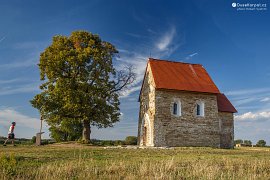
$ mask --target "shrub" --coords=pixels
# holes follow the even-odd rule
[[[238,139],[234,141],[235,146],[237,144],[242,144],[243,142],[243,140],[242,139]]]
[[[33,136],[31,141],[33,142],[31,143],[36,143],[36,136]]]
[[[125,144],[128,145],[137,145],[137,137],[135,136],[127,136],[125,139]]]
[[[125,143],[124,141],[120,140],[105,140],[91,139],[91,144],[97,146],[115,146],[124,145]]]
[[[252,141],[248,140],[244,140],[244,144],[246,145],[250,145],[251,146],[252,145]]]
[[[257,146],[261,147],[265,147],[266,143],[266,141],[264,140],[259,140],[256,145]]]

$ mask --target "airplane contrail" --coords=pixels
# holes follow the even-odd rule
[[[0,43],[7,37],[5,36],[0,39]]]

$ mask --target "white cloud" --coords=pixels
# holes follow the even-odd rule
[[[3,108],[5,109],[0,109],[0,124],[6,126],[4,127],[8,127],[9,126],[11,122],[15,121],[17,124],[17,126],[28,127],[28,128],[39,129],[40,127],[40,120],[36,118],[30,117],[26,115],[22,114],[11,108]]]
[[[173,26],[171,26],[171,27],[160,39],[157,43],[156,46],[160,51],[163,51],[168,50],[169,47],[173,41],[175,37],[176,33],[176,28]]]
[[[136,86],[132,87],[127,90],[126,90],[121,94],[120,98],[124,98],[127,97],[132,93],[137,91],[141,89],[141,85]]]
[[[270,98],[268,97],[264,98],[259,101],[263,102],[267,102],[270,101]]]
[[[267,120],[269,119],[270,121],[270,111],[262,111],[264,112],[251,113],[253,112],[248,112],[241,115],[237,115],[235,116],[235,120],[240,121],[252,121],[250,120],[254,121]]]

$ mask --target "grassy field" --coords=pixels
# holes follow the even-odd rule
[[[0,179],[270,179],[270,148],[246,148],[230,150],[206,148],[186,148],[164,149],[124,149],[95,147],[78,145],[67,144],[65,145],[49,145],[40,147],[30,146],[4,147],[0,147]]]

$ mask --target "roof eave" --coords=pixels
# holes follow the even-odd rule
[[[162,90],[177,91],[186,92],[201,93],[216,94],[220,94],[219,90],[218,92],[211,92],[207,91],[209,92],[205,91],[198,91],[184,90],[176,89],[162,88],[154,88],[157,90]]]
[[[222,110],[224,111],[218,110],[218,112],[233,113],[238,113],[238,111],[237,110],[233,111],[226,111]]]

